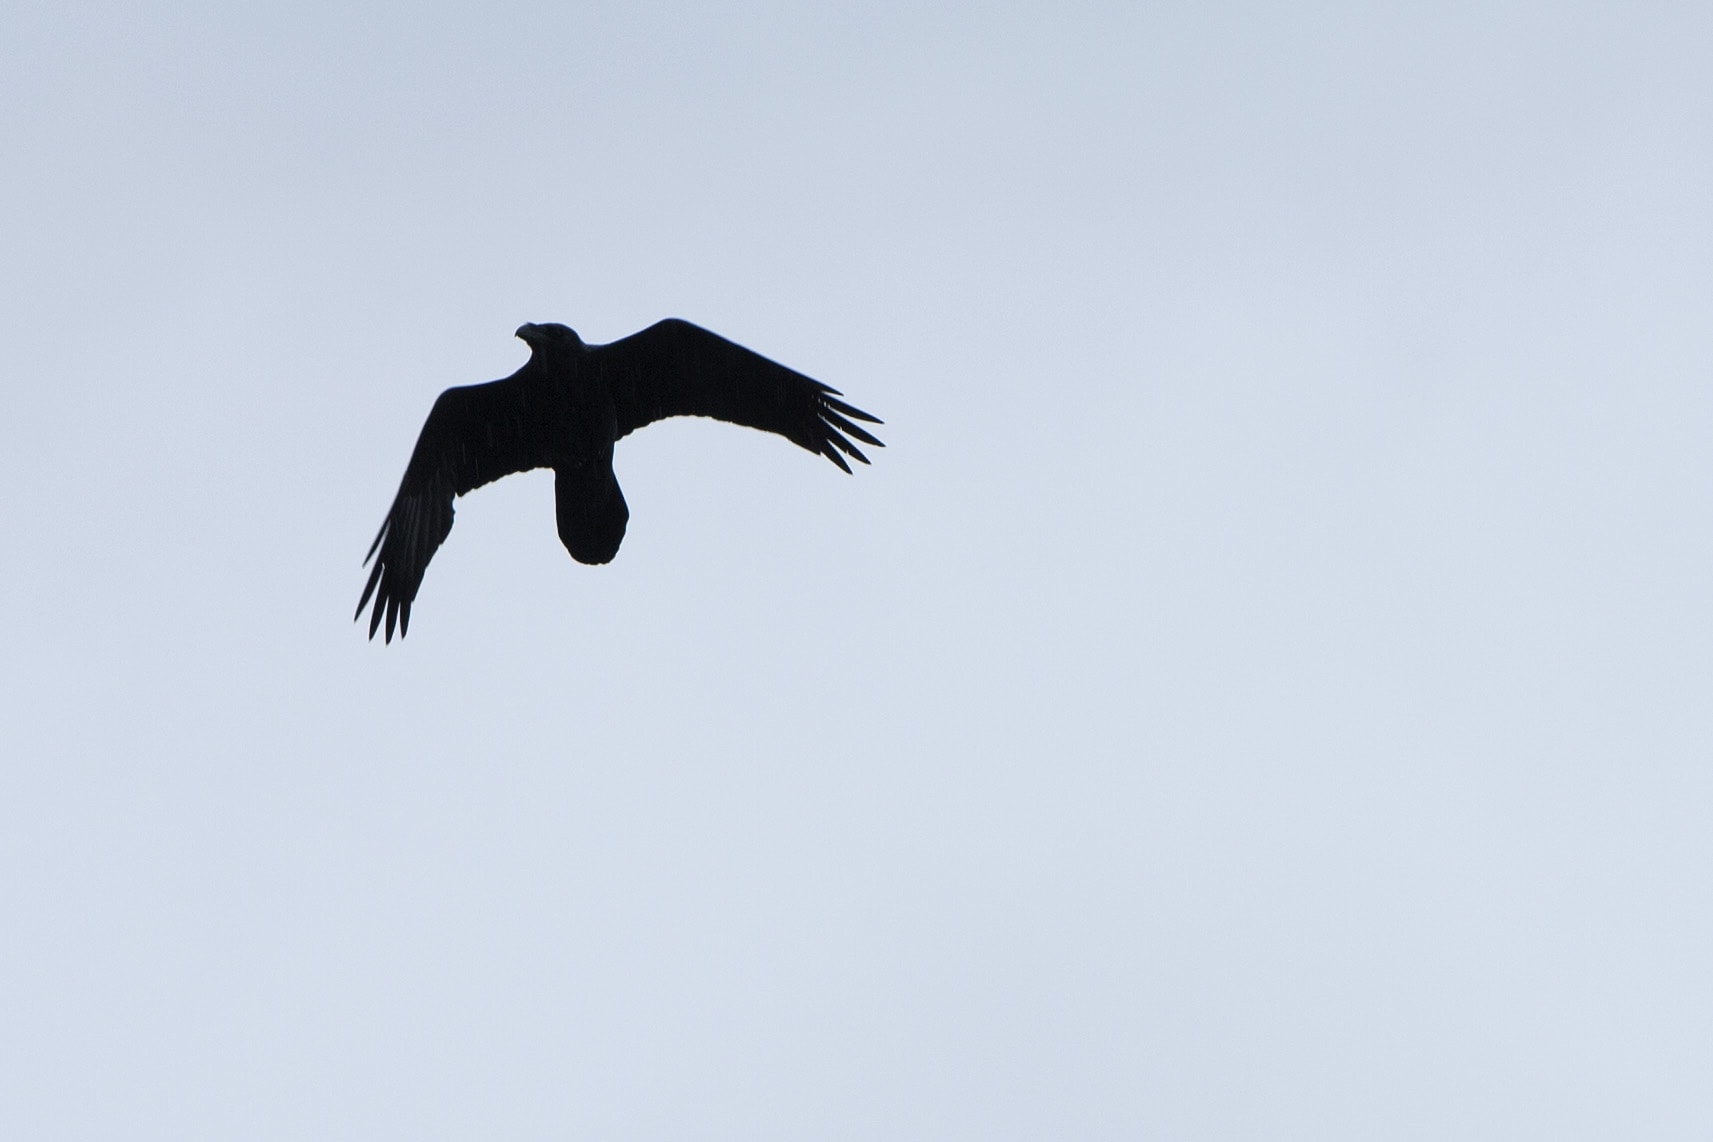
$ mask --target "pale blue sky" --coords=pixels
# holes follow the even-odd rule
[[[1691,4],[897,6],[695,5],[9,5],[0,14],[0,404],[12,489],[0,502],[0,1137],[23,1139],[1328,1139],[1704,1138],[1713,1132],[1713,831],[1713,321],[1713,16]],[[886,420],[887,449],[852,479],[784,442],[703,420],[656,425],[618,448],[632,525],[613,565],[574,565],[554,535],[550,475],[517,476],[464,499],[401,645],[370,644],[350,621],[367,549],[436,393],[515,370],[521,321],[562,321],[603,342],[672,314],[694,320],[827,382]]]

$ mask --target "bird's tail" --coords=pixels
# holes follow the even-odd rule
[[[556,470],[556,511],[559,536],[570,555],[579,562],[587,564],[605,564],[614,558],[624,538],[629,513],[622,492],[610,467]]]

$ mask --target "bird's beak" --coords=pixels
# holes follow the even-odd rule
[[[525,323],[518,328],[515,332],[515,336],[533,347],[536,339],[538,327],[533,323]]]

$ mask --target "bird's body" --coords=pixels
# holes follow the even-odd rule
[[[451,530],[454,498],[508,474],[544,467],[555,469],[556,519],[560,539],[573,558],[588,565],[610,562],[623,540],[629,512],[611,465],[616,441],[654,420],[681,415],[707,416],[779,434],[851,471],[845,456],[868,463],[848,437],[879,447],[881,442],[852,421],[881,422],[838,399],[837,391],[687,322],[670,318],[619,342],[591,347],[563,324],[526,324],[516,332],[532,349],[531,359],[509,379],[448,389],[437,399],[422,430],[394,502],[368,554],[375,562],[356,612],[359,618],[372,596],[371,639],[385,621],[386,639],[408,630],[410,611],[429,560]]]

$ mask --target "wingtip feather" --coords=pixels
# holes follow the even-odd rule
[[[844,401],[824,398],[823,403],[827,406],[842,414],[873,424],[884,424],[882,420],[855,407]]]
[[[821,450],[824,455],[847,474],[853,474],[850,466],[834,445],[833,445],[831,436],[828,441],[824,443]]]
[[[374,592],[381,578],[384,563],[377,563],[369,576],[355,613],[353,621],[359,618]]]
[[[865,443],[878,447],[884,447],[883,443],[873,435],[836,412],[828,410],[823,413],[824,420],[846,433]]]
[[[383,522],[362,564],[366,567],[379,548],[388,530],[390,516]]]

